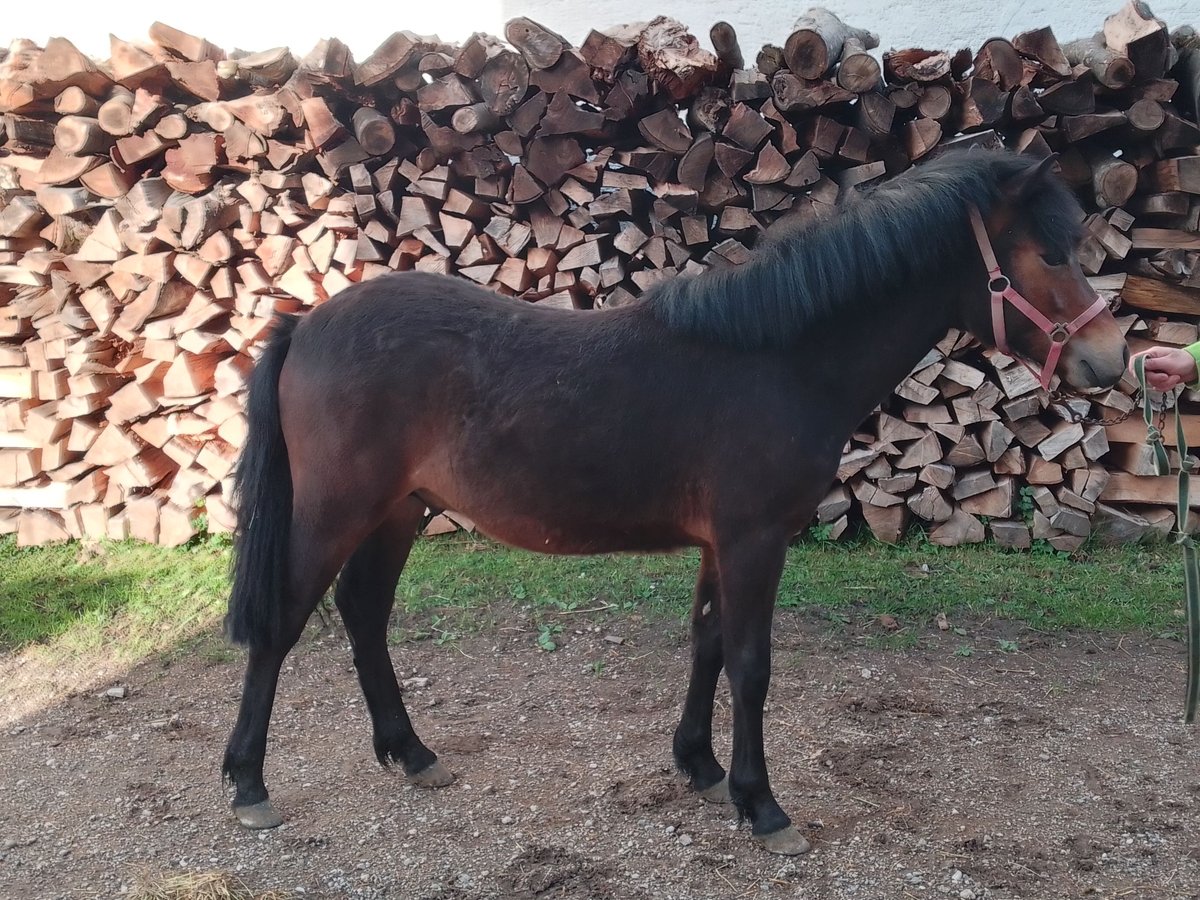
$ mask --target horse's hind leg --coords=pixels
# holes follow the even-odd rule
[[[308,619],[336,575],[346,552],[337,541],[297,522],[293,526],[290,541],[288,590],[278,641],[265,646],[250,646],[239,715],[228,744],[223,765],[224,776],[235,785],[234,811],[242,825],[252,829],[271,828],[282,824],[283,819],[270,803],[263,776],[268,730],[281,667],[285,658],[300,637]]]
[[[712,552],[706,548],[702,553],[692,612],[692,669],[681,719],[674,736],[674,755],[678,768],[688,776],[694,788],[706,799],[716,802],[728,802],[729,796],[725,771],[715,757],[712,744],[712,715],[716,688],[723,663],[719,582]]]
[[[425,509],[424,503],[410,496],[393,515],[368,536],[349,559],[339,579],[334,599],[347,629],[354,656],[354,662],[372,721],[375,754],[382,765],[400,762],[411,781],[422,786],[435,787],[448,785],[454,778],[415,734],[404,704],[387,647],[387,627],[394,600],[396,586],[407,559]]]

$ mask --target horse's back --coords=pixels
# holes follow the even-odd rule
[[[303,355],[311,366],[326,360],[336,362],[339,368],[348,365],[359,367],[371,364],[378,356],[408,349],[450,329],[466,337],[489,339],[531,315],[533,304],[501,296],[465,280],[430,273],[404,272],[384,275],[348,288],[304,317],[293,339],[294,352]],[[564,318],[572,316],[573,311],[557,310]],[[544,316],[548,311],[538,308],[537,313]]]

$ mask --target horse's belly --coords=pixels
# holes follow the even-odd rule
[[[618,477],[603,468],[587,473],[580,469],[555,472],[529,464],[513,455],[501,460],[449,453],[435,457],[417,474],[421,488],[414,492],[431,507],[457,512],[471,519],[481,533],[501,543],[537,552],[556,554],[589,554],[628,551],[662,551],[700,543],[701,524],[691,505],[661,479],[645,484]],[[579,455],[559,448],[559,452],[576,459]]]
[[[592,554],[618,552],[655,552],[671,550],[697,543],[696,539],[675,524],[659,523],[623,523],[619,525],[603,522],[550,523],[513,516],[485,516],[473,519],[479,532],[500,543],[536,552],[552,554]]]
[[[627,510],[624,516],[605,515],[592,508],[582,508],[569,503],[561,503],[552,510],[533,510],[527,498],[524,503],[513,497],[477,497],[455,491],[439,492],[417,491],[430,507],[459,513],[469,518],[480,533],[503,544],[541,553],[558,554],[591,554],[615,552],[649,552],[670,550],[703,542],[686,523],[662,514],[650,514],[645,510]]]

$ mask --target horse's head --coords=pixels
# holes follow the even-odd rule
[[[1048,385],[1052,373],[1068,385],[1077,388],[1112,387],[1122,376],[1130,353],[1114,317],[1087,282],[1075,254],[1082,235],[1083,210],[1065,184],[1051,173],[1053,157],[1034,164],[1022,158],[1018,170],[1003,180],[997,202],[982,216],[973,207],[968,214],[975,256],[965,313],[966,323],[978,336],[992,335],[995,346],[1035,364],[1042,370],[1043,384]]]

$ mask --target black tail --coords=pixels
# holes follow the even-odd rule
[[[235,643],[259,649],[269,648],[279,640],[287,578],[287,564],[292,511],[293,491],[287,450],[280,421],[278,382],[298,319],[294,316],[277,316],[271,337],[251,376],[247,404],[248,436],[235,472],[234,498],[237,510],[232,591],[225,623],[228,636]]]

